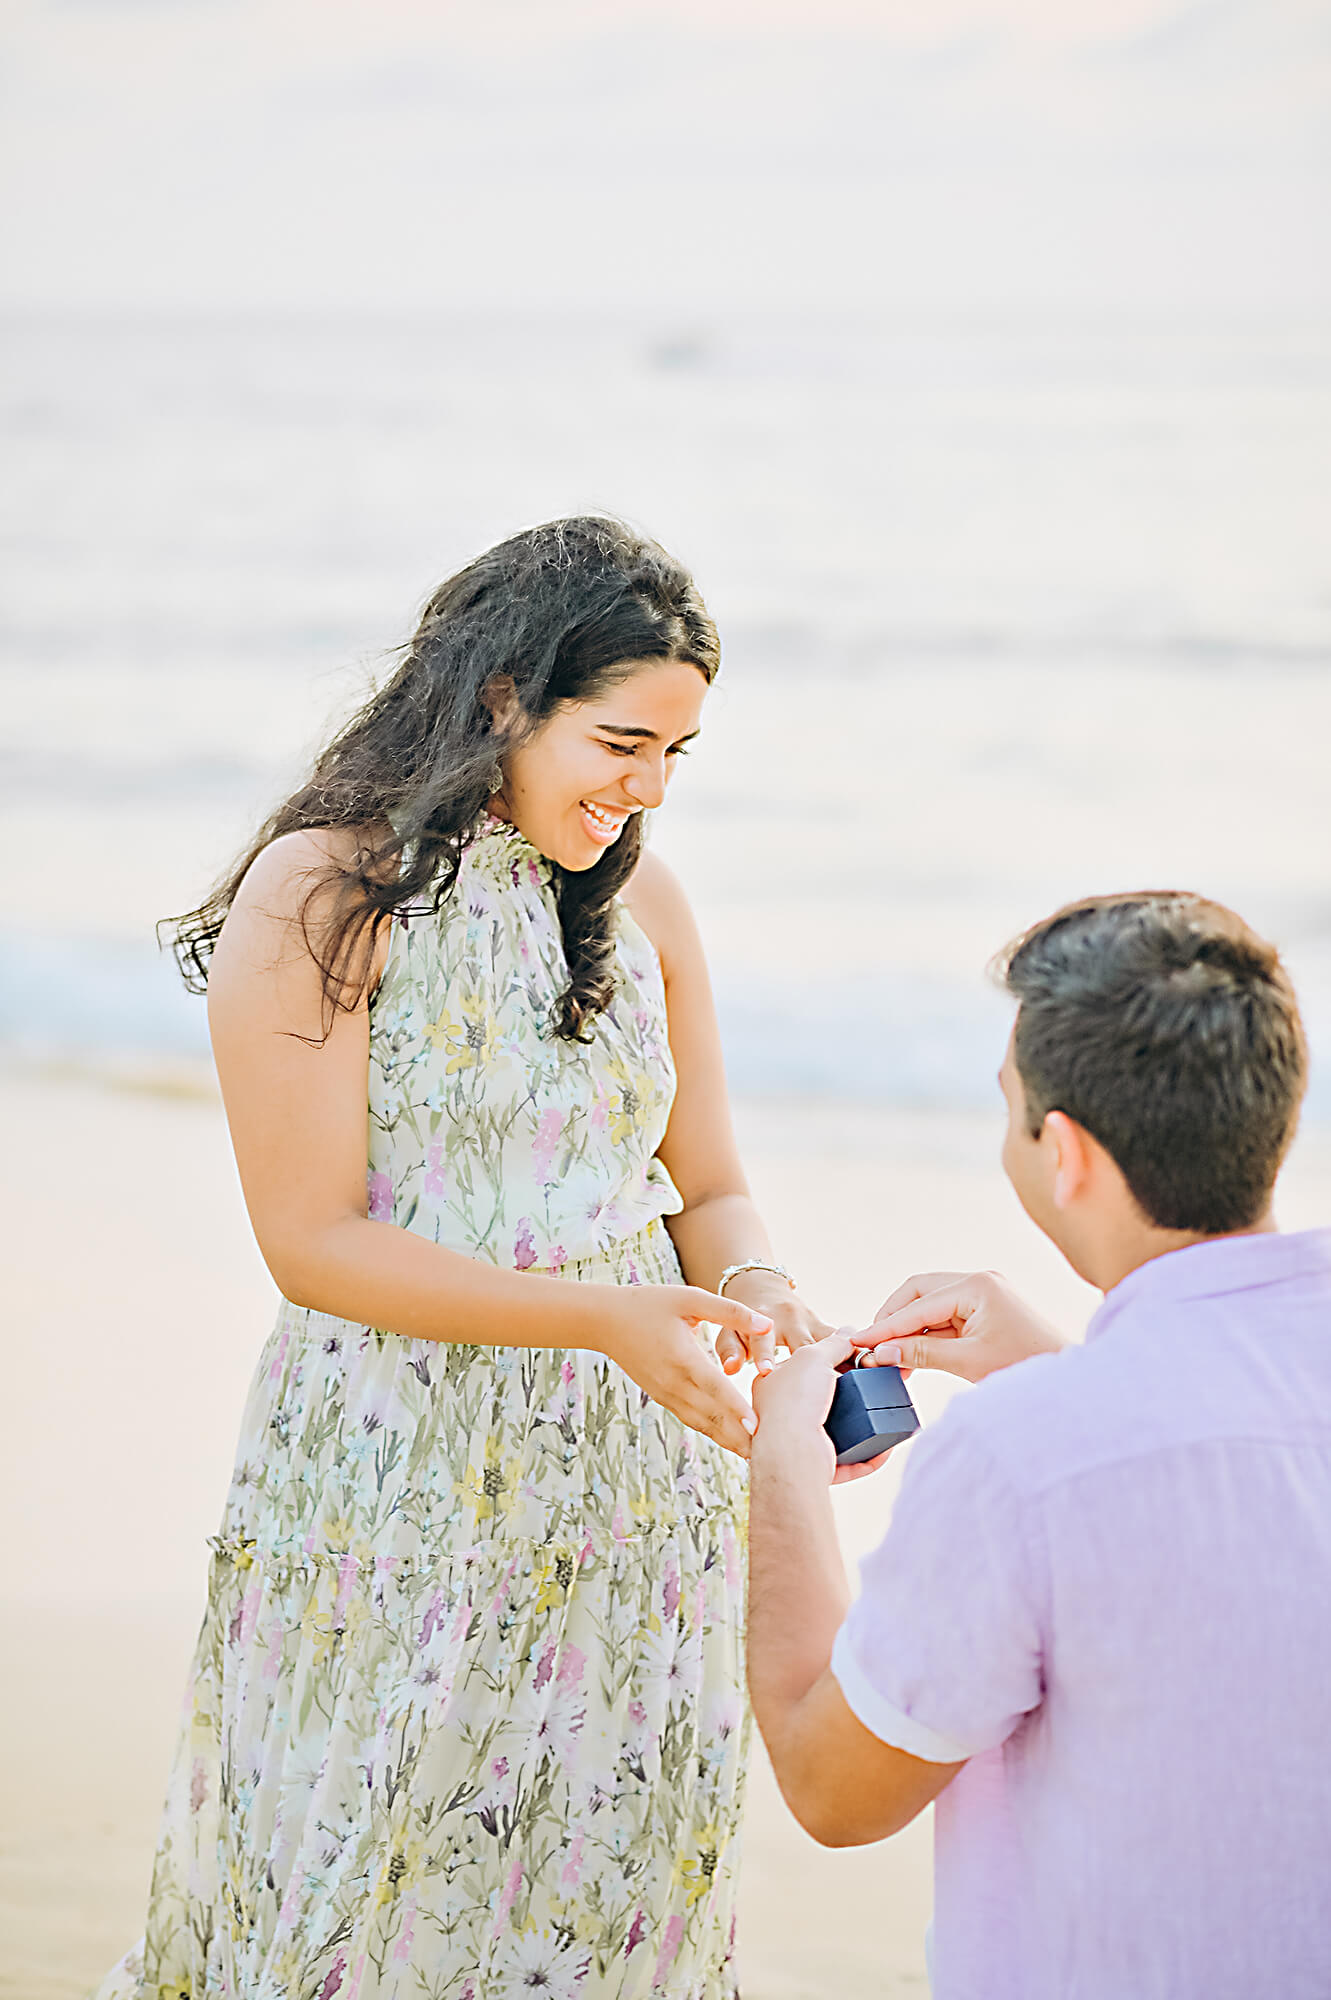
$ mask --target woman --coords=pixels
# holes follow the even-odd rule
[[[659,805],[718,666],[718,637],[689,578],[663,551],[610,521],[575,518],[519,534],[439,589],[392,680],[343,731],[224,886],[175,930],[186,978],[206,984],[216,1059],[250,1217],[284,1302],[249,1395],[157,1856],[146,1939],[104,1982],[103,1995],[260,2000],[506,2000],[509,1995],[729,1998],[745,1732],[740,1641],[743,1465],[754,1417],[729,1375],[826,1331],[774,1261],[736,1158],[705,966],[682,892],[642,846],[643,812]],[[700,1343],[702,1322],[719,1325],[718,1364]]]

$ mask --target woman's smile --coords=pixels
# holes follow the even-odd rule
[[[590,839],[600,846],[608,847],[618,839],[632,813],[626,808],[605,806],[583,798],[579,803],[584,829]]]

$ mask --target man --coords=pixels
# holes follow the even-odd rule
[[[1026,1209],[1081,1274],[1106,1293],[1082,1346],[1067,1346],[993,1275],[918,1277],[891,1297],[860,1341],[879,1359],[985,1377],[916,1442],[889,1529],[850,1605],[827,1496],[832,1454],[822,1423],[852,1339],[840,1334],[795,1355],[754,1390],[760,1420],[752,1455],[749,1675],[754,1708],[785,1797],[804,1826],[826,1845],[872,1842],[900,1828],[937,1798],[934,2000],[1303,2000],[1331,1994],[1331,1231],[1277,1235],[1270,1200],[1304,1092],[1307,1057],[1294,995],[1276,954],[1230,912],[1194,896],[1144,893],[1076,904],[1033,928],[1005,956],[1004,977],[1019,1006],[1001,1078],[1010,1114],[1003,1163]]]

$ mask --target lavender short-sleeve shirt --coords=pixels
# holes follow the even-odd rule
[[[1145,1264],[1106,1296],[1082,1347],[1002,1372],[960,1397],[915,1445],[887,1537],[862,1566],[862,1589],[836,1641],[832,1669],[853,1711],[882,1740],[932,1762],[968,1761],[936,1805],[935,2000],[1323,2000],[1331,1993],[1331,1231],[1219,1239]]]

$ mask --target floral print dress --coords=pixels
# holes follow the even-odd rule
[[[733,2000],[733,1913],[746,1727],[740,1626],[744,1467],[649,1400],[616,1365],[593,1352],[475,1346],[407,1338],[284,1303],[253,1377],[169,1785],[144,1937],[100,1986],[97,2000],[429,2000]],[[679,1283],[681,1274],[663,1219],[682,1205],[656,1155],[675,1089],[659,962],[627,910],[618,916],[617,993],[586,1046],[553,1038],[548,1016],[567,975],[549,866],[515,830],[490,822],[469,848],[444,913],[399,916],[370,1018],[369,1213],[483,1260],[585,1283]]]

